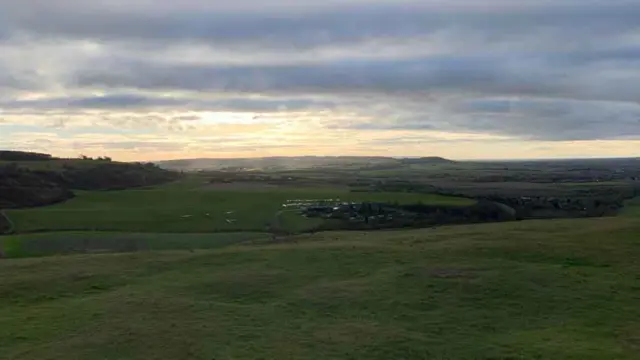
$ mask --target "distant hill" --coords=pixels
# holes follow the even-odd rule
[[[456,163],[455,161],[447,159],[440,157],[422,157],[418,158],[404,158],[399,160],[404,164],[451,164]]]
[[[297,157],[273,157],[224,159],[216,158],[206,158],[171,160],[156,162],[160,167],[171,170],[183,171],[216,170],[248,171],[255,170],[286,170],[320,168],[350,168],[348,169],[383,167],[400,167],[406,164],[443,163],[453,163],[453,161],[438,157],[427,157],[411,159],[407,158],[378,157],[358,156],[299,156]]]

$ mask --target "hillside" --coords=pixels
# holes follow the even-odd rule
[[[0,150],[0,161],[48,161],[56,159],[52,155],[48,154],[33,152],[18,151],[6,150]]]
[[[451,160],[440,157],[422,157],[418,158],[404,158],[399,160],[403,164],[455,164],[456,162]]]
[[[640,239],[638,170],[632,160],[561,164],[435,164],[439,159],[412,159],[410,164],[387,158],[323,158],[308,170],[267,171],[205,171],[181,175],[150,164],[113,162],[109,159],[61,159],[13,153],[0,169],[0,198],[9,209],[0,209],[0,239],[0,273],[10,275],[0,277],[0,358],[15,359],[257,359],[527,359],[636,359],[639,349]],[[73,198],[46,206],[23,208],[56,202],[55,191],[68,191]],[[271,165],[286,160],[270,157]]]
[[[63,201],[72,198],[74,195],[72,191],[65,186],[63,179],[59,174],[41,171],[32,171],[12,166],[0,167],[0,209],[47,205]]]
[[[176,179],[178,174],[159,168],[152,164],[112,162],[109,158],[89,159],[62,159],[46,154],[12,151],[0,151],[0,205],[0,209],[40,206],[47,205],[68,200],[74,196],[73,190],[109,190],[122,189],[160,184]]]
[[[384,232],[336,232],[299,236],[276,241],[260,238],[225,241],[218,235],[172,235],[174,245],[186,250],[0,260],[0,272],[13,275],[0,277],[0,346],[3,358],[21,360],[68,358],[162,359],[177,358],[204,359],[532,359],[637,359],[640,310],[637,305],[639,291],[640,223],[632,217],[571,220],[555,220],[445,227],[437,229]],[[162,237],[154,248],[170,244]],[[24,240],[45,235],[20,236]]]

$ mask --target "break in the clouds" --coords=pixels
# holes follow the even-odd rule
[[[617,0],[485,0],[356,0],[313,2],[289,0],[184,1],[148,0],[93,2],[74,0],[0,0],[0,146],[27,149],[48,147],[51,152],[72,154],[85,148],[96,153],[114,152],[123,158],[145,158],[246,155],[337,154],[434,155],[468,157],[638,156],[640,145],[640,1]]]

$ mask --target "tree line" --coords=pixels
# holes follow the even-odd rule
[[[177,179],[181,174],[165,170],[152,163],[125,163],[106,161],[78,161],[76,162],[66,162],[53,170],[44,170],[32,169],[14,162],[0,166],[0,208],[14,208],[40,206],[68,200],[74,196],[73,190],[116,190],[162,184]],[[25,153],[21,155],[11,154],[13,159],[44,159],[46,154]]]

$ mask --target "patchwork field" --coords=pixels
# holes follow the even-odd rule
[[[464,205],[472,204],[471,200],[430,194],[422,194],[379,192],[351,192],[346,188],[299,188],[291,187],[265,188],[256,187],[219,189],[188,178],[188,180],[156,188],[115,191],[80,192],[77,197],[67,202],[55,205],[30,209],[10,210],[5,212],[14,224],[14,229],[17,233],[58,230],[96,230],[165,233],[169,232],[196,233],[230,231],[264,231],[275,224],[276,216],[286,201],[294,199],[339,199],[345,201],[362,201],[412,203],[419,202],[437,204]],[[286,223],[289,229],[299,231],[318,225],[316,220],[288,214]]]
[[[640,224],[634,216],[575,220],[554,220],[444,227],[436,229],[371,232],[339,232],[291,237],[279,243],[250,242],[238,245],[231,241],[215,249],[183,251],[150,251],[120,254],[100,254],[0,260],[0,357],[10,359],[228,359],[634,359],[640,350],[640,262]],[[190,235],[173,234],[175,240],[194,241]]]

